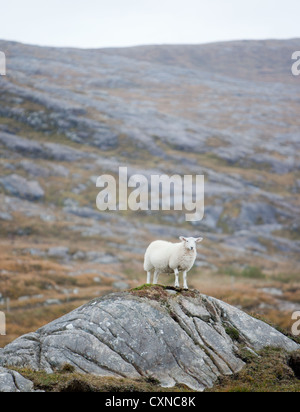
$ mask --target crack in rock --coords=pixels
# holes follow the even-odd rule
[[[15,392],[34,392],[34,386],[32,382],[30,380],[26,379],[17,372],[0,367],[0,392],[12,393]]]

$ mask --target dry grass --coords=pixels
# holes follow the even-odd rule
[[[291,356],[281,350],[269,348],[266,348],[260,352],[258,357],[254,356],[242,356],[247,363],[246,367],[239,373],[233,376],[221,378],[218,383],[213,389],[207,390],[207,392],[300,392],[300,380],[296,377],[294,372],[290,365]]]
[[[37,245],[35,236],[14,239],[10,242],[4,241],[0,242],[0,290],[2,303],[0,299],[0,310],[6,314],[6,336],[0,336],[0,347],[3,347],[21,335],[33,331],[65,314],[92,299],[109,293],[114,290],[112,284],[120,273],[115,267],[111,266],[81,262],[76,262],[76,267],[52,258],[31,256],[27,249],[33,248],[45,251],[58,244],[52,243],[52,238],[44,238],[42,242]],[[107,270],[113,277],[104,275]],[[74,252],[81,246],[77,243]]]
[[[270,348],[267,348],[259,352],[259,356],[251,355],[249,351],[245,351],[241,347],[240,354],[241,358],[246,362],[246,366],[242,371],[235,375],[220,378],[214,387],[205,391],[208,392],[300,392],[299,367],[299,352],[288,354],[282,350]],[[33,371],[27,368],[11,368],[18,371],[23,376],[33,382],[35,390],[42,390],[48,392],[112,392],[116,393],[125,392],[193,392],[183,385],[177,385],[173,388],[167,389],[160,386],[155,380],[147,379],[137,379],[106,377],[99,377],[87,374],[87,375],[76,373],[71,365],[66,364],[62,369],[51,374],[41,371]]]
[[[111,392],[115,393],[128,392],[181,392],[191,392],[185,385],[177,385],[173,388],[162,388],[157,381],[150,379],[134,379],[126,378],[104,377],[100,377],[88,374],[86,375],[74,372],[74,368],[70,365],[65,365],[61,370],[52,374],[48,374],[42,371],[37,372],[26,368],[20,369],[12,368],[23,376],[33,382],[35,390],[42,390],[46,392]]]

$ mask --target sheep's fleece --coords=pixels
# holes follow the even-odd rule
[[[144,268],[147,273],[147,284],[151,284],[151,273],[154,269],[154,275],[153,284],[157,284],[159,275],[162,273],[175,274],[175,287],[180,287],[179,282],[179,272],[183,272],[183,277],[184,289],[188,289],[187,282],[187,273],[190,271],[194,264],[197,256],[197,243],[201,242],[204,238],[180,237],[181,243],[172,244],[174,243],[159,240],[151,243],[145,254],[144,264]]]

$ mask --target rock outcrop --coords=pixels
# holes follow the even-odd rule
[[[0,392],[12,393],[15,392],[34,392],[33,387],[34,386],[32,382],[27,379],[26,379],[17,372],[3,368],[0,367]]]
[[[171,387],[178,383],[186,385],[194,390],[201,391],[214,385],[219,376],[235,374],[243,368],[244,363],[239,355],[241,347],[253,353],[267,346],[281,348],[287,351],[298,350],[300,346],[267,324],[250,316],[236,308],[214,298],[203,295],[196,291],[179,292],[171,288],[146,287],[128,292],[112,294],[92,301],[36,331],[20,337],[0,351],[0,366],[30,367],[35,370],[43,370],[50,373],[68,364],[72,365],[77,371],[102,376],[125,377],[134,378],[147,377],[157,379],[162,386]],[[3,385],[0,378],[0,389]]]
[[[29,181],[18,175],[14,174],[0,178],[0,185],[3,185],[6,191],[13,195],[23,199],[32,200],[39,200],[44,197],[44,190],[42,189],[37,181]]]

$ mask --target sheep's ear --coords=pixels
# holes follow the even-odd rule
[[[204,239],[201,237],[200,237],[196,239],[196,243],[201,243]]]
[[[186,242],[187,239],[184,237],[180,236],[179,238],[182,242]]]

